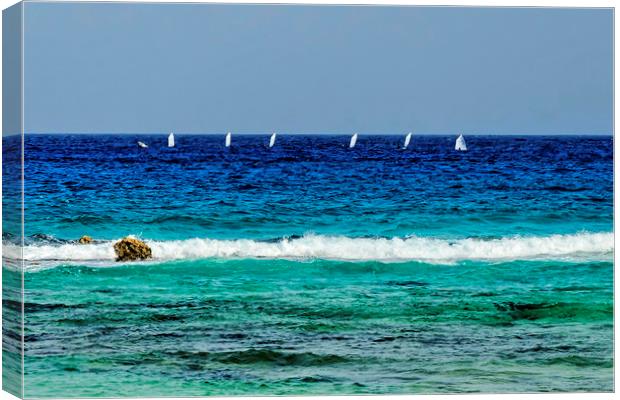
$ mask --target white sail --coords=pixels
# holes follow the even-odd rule
[[[137,143],[139,147],[144,148],[148,148],[148,145],[143,142],[139,141]]]
[[[406,149],[410,143],[412,135],[412,132],[410,132],[406,135],[403,147],[403,149]]]
[[[356,132],[351,138],[349,148],[354,148],[356,144],[358,136],[358,135]]]
[[[230,147],[231,145],[231,132],[228,132],[225,139],[225,147]]]
[[[168,147],[174,147],[175,145],[175,143],[174,134],[171,132],[168,137]]]
[[[270,148],[274,146],[275,144],[277,134],[275,132],[271,135],[269,145]]]
[[[460,151],[467,151],[467,148],[465,140],[462,134],[456,139],[455,146],[455,150]]]

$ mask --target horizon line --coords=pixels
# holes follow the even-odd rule
[[[588,133],[568,133],[564,132],[544,133],[494,133],[474,132],[468,133],[463,131],[449,132],[420,132],[416,133],[414,130],[398,132],[366,132],[353,130],[346,132],[294,132],[288,131],[268,130],[257,132],[237,132],[230,130],[231,131],[211,132],[182,132],[171,131],[149,132],[108,132],[104,131],[94,132],[26,132],[3,134],[3,137],[22,135],[168,135],[173,132],[176,135],[199,135],[210,136],[225,135],[229,132],[238,135],[251,136],[270,135],[273,133],[280,135],[332,136],[344,136],[351,135],[356,133],[363,136],[395,136],[406,135],[411,132],[416,136],[449,136],[454,135],[475,136],[611,136],[615,136],[614,132],[602,133],[598,132]]]

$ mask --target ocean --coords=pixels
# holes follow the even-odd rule
[[[224,135],[176,135],[177,147],[167,148],[166,135],[54,135],[25,136],[25,338],[25,397],[82,397],[329,394],[482,393],[613,391],[613,143],[612,136],[466,136],[468,152],[454,151],[455,136],[414,136],[408,149],[402,149],[403,135],[360,135],[355,148],[349,149],[349,135],[279,135],[273,149],[268,147],[269,135],[232,135],[232,147],[224,148]],[[130,234],[144,240],[154,249],[152,261],[116,263],[112,243]],[[4,260],[5,310],[18,309],[6,287],[19,281],[19,273]],[[3,232],[5,258],[16,255],[19,232]],[[93,236],[95,243],[83,246],[75,242],[83,235]],[[150,145],[145,150],[137,146],[138,139]]]

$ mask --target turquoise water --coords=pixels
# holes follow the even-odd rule
[[[140,136],[26,136],[25,393],[27,397],[227,395],[593,391],[613,391],[613,158],[611,137],[467,137],[469,152],[453,152],[454,137],[415,137],[407,151],[401,148],[402,136],[360,136],[356,148],[349,150],[347,136],[280,136],[273,150],[266,147],[268,136],[233,136],[233,147],[223,149],[223,137],[177,135],[177,148],[167,149],[164,135]],[[113,241],[129,234],[141,237],[153,248],[153,261],[121,264],[114,262]],[[4,232],[5,254],[11,254],[15,233]],[[79,245],[74,241],[85,233],[98,240],[94,245]],[[138,149],[136,139],[149,143],[149,150]]]
[[[414,263],[385,264],[374,262],[353,263],[328,261],[241,260],[231,261],[201,260],[111,268],[61,267],[28,276],[26,392],[40,396],[112,396],[369,393],[612,391],[612,271],[608,262],[566,263],[520,261],[492,264],[466,262],[451,266]],[[58,287],[72,296],[58,299]]]

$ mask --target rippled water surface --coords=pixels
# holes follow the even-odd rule
[[[178,135],[176,148],[166,148],[166,135],[34,135],[26,137],[26,274],[26,397],[282,394],[613,391],[613,158],[611,137],[466,137],[469,152],[454,152],[454,137],[416,136],[405,151],[400,136],[360,136],[356,148],[348,149],[348,137],[279,135],[274,149],[267,148],[268,136],[233,136],[231,149],[223,148],[224,136]],[[113,241],[129,234],[139,236],[153,247],[153,261],[121,264],[114,262]],[[14,250],[16,233],[5,232],[5,252]],[[84,246],[74,242],[86,233],[98,242]],[[18,309],[19,304],[5,300],[5,310]],[[10,268],[5,268],[5,281],[16,278]],[[137,139],[148,143],[149,149],[139,149]]]

